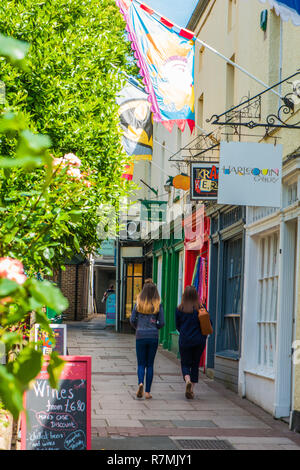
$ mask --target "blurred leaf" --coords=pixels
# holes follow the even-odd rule
[[[0,56],[3,56],[13,64],[23,69],[26,69],[25,58],[30,46],[28,43],[14,39],[15,38],[6,37],[0,34]]]
[[[4,278],[0,278],[0,297],[5,297],[13,293],[17,290],[19,289],[19,285],[14,281]]]
[[[44,280],[43,282],[37,281],[35,279],[31,279],[29,285],[29,290],[31,294],[34,298],[50,308],[54,310],[58,313],[62,312],[68,308],[68,301],[63,295],[60,290],[48,281]]]
[[[62,371],[64,367],[65,363],[59,356],[57,352],[52,352],[51,354],[49,363],[47,369],[49,376],[49,382],[51,387],[55,389],[58,388],[58,382]]]
[[[9,351],[13,345],[18,344],[21,340],[22,338],[20,333],[16,332],[6,332],[0,337],[0,341],[2,341],[6,346],[6,350]]]
[[[17,419],[20,412],[23,408],[23,389],[18,381],[12,373],[8,372],[5,366],[0,365],[0,398],[3,403],[4,407],[11,412],[14,418]]]
[[[41,351],[36,350],[30,345],[22,349],[17,358],[13,363],[13,372],[18,381],[26,386],[32,380],[37,376],[41,369],[43,361],[43,356]]]

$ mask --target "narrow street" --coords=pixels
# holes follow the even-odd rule
[[[155,359],[155,374],[152,390],[153,400],[137,399],[135,394],[137,389],[135,343],[134,335],[116,334],[112,327],[105,327],[104,316],[99,316],[88,322],[68,322],[68,354],[73,355],[90,355],[92,359],[92,450],[153,450],[212,449],[233,448],[239,450],[300,450],[300,435],[290,431],[286,423],[275,420],[263,410],[201,374],[194,401],[188,401],[184,396],[184,386],[180,373],[179,362],[174,355],[160,348]]]

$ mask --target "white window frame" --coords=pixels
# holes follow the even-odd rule
[[[278,303],[279,267],[279,231],[276,230],[266,235],[260,237],[258,253],[259,259],[258,281],[257,316],[257,335],[258,339],[257,360],[258,367],[261,373],[266,376],[274,376],[275,372],[276,351],[277,331]]]

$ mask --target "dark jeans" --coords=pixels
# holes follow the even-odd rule
[[[151,386],[152,384],[154,371],[153,367],[154,361],[158,346],[158,339],[148,338],[142,339],[136,339],[136,350],[138,367],[137,369],[138,379],[138,383],[144,383],[145,373],[146,370],[146,387],[145,392],[150,393]]]
[[[183,378],[188,374],[191,378],[191,383],[198,383],[199,377],[199,367],[200,359],[202,355],[206,345],[205,343],[199,345],[190,347],[186,346],[180,346],[179,348],[181,360],[181,366]]]

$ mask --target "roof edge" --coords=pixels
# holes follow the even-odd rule
[[[199,0],[198,3],[195,8],[189,21],[187,25],[187,29],[194,31],[194,30],[196,27],[206,8],[210,2],[212,0]]]

